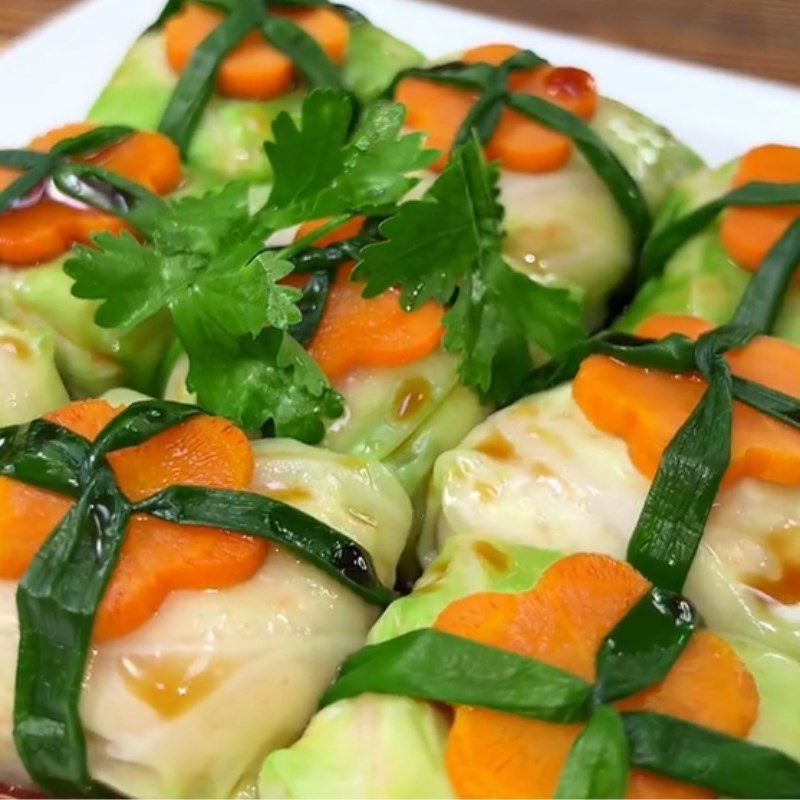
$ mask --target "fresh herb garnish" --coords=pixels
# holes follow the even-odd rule
[[[112,452],[138,445],[202,412],[195,407],[161,401],[135,403],[112,421],[92,444],[60,426],[43,421],[0,430],[0,474],[49,491],[57,491],[77,501],[41,548],[20,582],[17,595],[20,630],[14,709],[14,738],[19,755],[32,779],[50,795],[108,797],[108,790],[94,783],[87,768],[86,745],[79,713],[79,701],[97,610],[118,560],[129,519],[138,513],[180,525],[211,527],[254,536],[280,545],[332,576],[340,584],[371,604],[387,605],[394,595],[378,579],[369,553],[353,540],[293,507],[257,494],[190,487],[172,487],[134,504],[120,491],[106,457]]]
[[[330,217],[342,224],[355,215],[374,215],[394,206],[416,182],[406,175],[429,165],[435,155],[423,149],[421,135],[401,136],[404,113],[400,106],[380,101],[359,120],[347,95],[333,90],[315,90],[305,100],[299,123],[286,113],[275,120],[274,139],[266,148],[275,168],[275,185],[265,206],[252,214],[248,186],[234,182],[205,197],[156,202],[134,210],[129,218],[144,240],[104,234],[94,237],[94,247],[79,247],[65,266],[76,296],[101,301],[96,318],[98,325],[130,330],[158,313],[168,312],[189,359],[188,385],[201,406],[248,429],[260,429],[270,422],[278,434],[316,443],[324,434],[324,419],[340,416],[343,405],[313,360],[287,332],[304,320],[299,306],[301,292],[280,282],[292,271],[295,246],[267,250],[264,244],[272,235],[310,219]],[[303,243],[306,248],[325,231],[320,229]]]
[[[406,202],[379,229],[387,241],[366,247],[353,277],[366,282],[365,297],[377,296],[395,285],[401,287],[400,304],[405,311],[415,310],[431,299],[443,304],[452,304],[445,317],[444,349],[461,355],[459,370],[462,382],[498,403],[505,402],[517,386],[519,376],[527,374],[533,366],[532,345],[554,356],[582,339],[581,306],[568,290],[545,287],[512,269],[503,259],[503,208],[498,202],[498,169],[485,163],[479,142],[475,138],[455,152],[446,169],[421,200]]]

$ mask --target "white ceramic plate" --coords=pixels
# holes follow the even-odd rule
[[[713,164],[721,163],[754,145],[769,142],[800,144],[800,89],[656,57],[485,16],[412,0],[350,0],[351,5],[366,13],[373,21],[406,39],[431,56],[439,56],[484,42],[508,42],[532,48],[555,63],[583,66],[595,75],[603,93],[628,103],[665,124]],[[21,146],[31,137],[57,125],[81,119],[130,43],[155,17],[165,0],[86,0],[0,54],[0,147]]]

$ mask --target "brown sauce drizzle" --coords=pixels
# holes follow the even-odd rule
[[[128,689],[140,700],[151,708],[163,719],[174,719],[187,712],[213,692],[233,671],[231,666],[215,662],[196,668],[196,659],[183,656],[132,656],[121,659],[119,671]]]
[[[405,421],[413,417],[423,410],[431,399],[432,389],[430,382],[423,378],[415,378],[405,381],[399,388],[393,403],[393,416],[399,421]]]
[[[13,356],[23,359],[27,359],[32,356],[32,352],[25,342],[14,336],[7,335],[5,336],[0,336],[0,350],[4,350],[8,352]]]
[[[498,431],[494,430],[490,435],[476,446],[475,450],[497,461],[509,461],[513,460],[517,457],[517,453],[514,447],[508,439]]]
[[[274,500],[288,504],[295,504],[310,500],[313,496],[310,490],[301,486],[287,486],[274,483],[276,484],[268,484],[263,491],[265,495]]]
[[[480,560],[492,569],[499,572],[509,572],[509,559],[507,555],[491,543],[484,541],[475,541],[472,546],[473,551],[478,558]]]
[[[780,530],[771,534],[766,541],[766,546],[769,552],[773,555],[780,565],[780,575],[776,578],[761,576],[751,576],[744,580],[748,585],[779,602],[788,605],[800,604],[800,527],[787,530]]]

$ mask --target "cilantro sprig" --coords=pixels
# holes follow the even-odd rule
[[[365,297],[377,296],[393,286],[401,287],[400,304],[406,311],[413,311],[431,299],[451,306],[445,317],[445,349],[460,355],[459,371],[462,382],[496,403],[505,403],[513,393],[520,377],[529,374],[535,360],[531,350],[542,350],[553,357],[584,339],[580,301],[568,290],[542,286],[512,269],[502,256],[504,211],[498,200],[498,167],[486,164],[478,139],[474,136],[454,153],[447,167],[422,199],[405,203],[379,228],[386,241],[366,247],[353,277],[366,282]]]
[[[266,147],[276,178],[268,203],[252,214],[248,186],[234,182],[207,196],[148,204],[129,218],[141,236],[102,234],[94,238],[94,247],[79,247],[64,269],[74,281],[74,296],[101,301],[95,319],[100,326],[130,330],[155,315],[168,313],[189,359],[188,388],[196,393],[201,406],[250,430],[272,425],[276,433],[315,443],[324,433],[324,419],[339,416],[344,408],[314,361],[286,331],[301,322],[300,291],[280,283],[294,268],[288,257],[294,248],[266,249],[265,242],[276,233],[313,218],[330,217],[342,222],[355,215],[376,215],[394,206],[417,182],[407,175],[430,165],[436,154],[424,150],[421,135],[402,136],[403,107],[387,102],[376,103],[359,119],[347,93],[327,89],[313,91],[305,100],[299,121],[284,113],[275,121],[274,140]]]

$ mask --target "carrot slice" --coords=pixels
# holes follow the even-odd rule
[[[521,595],[480,593],[455,602],[439,616],[434,628],[534,659],[569,672],[590,682],[595,680],[595,657],[602,640],[649,589],[647,581],[627,564],[602,555],[580,554],[562,559],[547,570],[533,590]],[[458,796],[468,798],[552,798],[571,746],[581,731],[581,724],[564,725],[526,719],[484,709],[458,706],[447,744],[446,762],[449,775]],[[618,704],[623,710],[646,710],[672,715],[738,738],[746,736],[758,714],[758,696],[754,681],[730,647],[709,632],[698,632],[662,684]],[[633,769],[627,797],[700,797],[704,791]]]
[[[328,246],[357,236],[363,228],[365,221],[364,217],[356,216],[335,230],[324,235],[319,238],[314,242],[314,246],[318,248],[323,248]],[[305,223],[298,228],[296,235],[296,242],[312,234],[329,221],[325,219],[321,220],[316,220]]]
[[[331,381],[337,381],[358,367],[391,367],[413,363],[432,353],[439,345],[443,334],[442,321],[445,312],[437,303],[429,302],[417,311],[406,313],[400,308],[398,291],[392,289],[373,299],[364,299],[361,295],[365,284],[349,280],[355,265],[349,264],[340,268],[330,292],[325,312],[308,350]],[[315,246],[322,247],[354,236],[362,228],[363,220],[358,219],[316,242]],[[297,237],[302,238],[323,222],[317,221],[301,227]]]
[[[269,100],[284,94],[293,88],[298,78],[291,60],[266,42],[260,32],[254,31],[246,37],[221,64],[217,79],[217,90],[224,95],[245,100]],[[222,12],[190,2],[182,11],[170,18],[165,27],[165,45],[167,58],[172,68],[179,73],[184,70],[196,49],[220,24],[226,18]],[[344,60],[349,44],[349,25],[341,15],[329,8],[310,8],[306,9],[271,9],[270,14],[290,19],[312,37],[335,64]]]
[[[48,152],[57,144],[64,140],[80,136],[94,129],[94,124],[87,122],[78,122],[64,125],[32,139],[29,146],[31,150],[38,152]]]
[[[209,528],[177,525],[138,515],[129,524],[120,559],[99,610],[94,629],[94,640],[99,643],[127,635],[151,619],[172,591],[217,589],[235,585],[252,577],[261,567],[268,551],[266,542]],[[247,437],[223,419],[201,416],[166,431],[142,445],[110,454],[109,460],[122,492],[135,502],[173,485],[185,485],[244,491],[251,481],[254,463]],[[19,580],[39,548],[70,508],[69,500],[6,478],[0,480],[0,579]],[[91,440],[121,411],[100,400],[72,403],[47,418]]]
[[[8,210],[0,215],[0,261],[15,266],[30,266],[58,257],[76,243],[90,243],[92,235],[102,231],[117,234],[127,229],[125,223],[115,216],[90,208],[76,207],[52,198],[46,194],[28,207]],[[100,152],[80,160],[101,167],[138,183],[156,194],[166,194],[176,188],[181,180],[181,164],[178,150],[168,138],[156,133],[140,132]],[[60,128],[32,141],[30,148],[40,152],[47,152],[58,142],[84,133],[92,129],[93,125],[81,123]],[[0,189],[5,188],[20,175],[17,171],[0,169]]]
[[[602,356],[592,356],[584,362],[573,384],[573,398],[594,427],[625,440],[632,461],[640,472],[648,478],[654,477],[663,452],[682,425],[697,406],[706,387],[698,376],[679,376],[629,366]],[[745,477],[788,486],[800,485],[800,432],[737,402],[734,406],[731,463],[725,476],[724,485],[729,485]],[[795,397],[800,397],[800,349],[781,340],[760,336],[742,350],[727,355],[733,373]],[[694,340],[712,327],[697,319],[677,316],[660,316],[647,321],[636,331],[641,336],[659,339],[671,333],[682,333]]]
[[[443,169],[458,131],[477,99],[476,94],[418,79],[409,78],[401,82],[397,89],[397,100],[407,107],[407,124],[413,129],[425,131],[428,145],[444,153],[434,168]],[[511,110],[505,110],[496,131],[486,146],[487,157],[497,161],[510,170],[529,173],[549,172],[559,169],[568,162],[572,152],[572,144],[569,139],[542,126]],[[544,66],[514,73],[509,77],[509,86],[513,91],[537,96],[568,110],[583,120],[590,120],[597,111],[598,97],[593,77],[586,72],[577,68]],[[465,63],[487,63],[497,67],[520,50],[510,45],[488,45],[466,52],[462,58]]]
[[[741,267],[749,271],[757,271],[767,254],[796,219],[800,218],[800,205],[781,207],[745,207],[728,209],[723,216],[720,232],[721,241],[726,252]],[[788,183],[800,183],[800,147],[768,145],[753,149],[741,159],[733,184],[736,189],[751,182]]]

